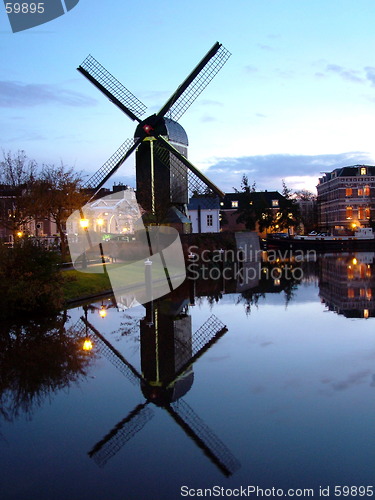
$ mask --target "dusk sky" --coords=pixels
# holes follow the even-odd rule
[[[144,2],[80,0],[77,6],[61,17],[41,26],[13,34],[4,7],[0,6],[0,48],[1,52],[0,81],[0,148],[5,151],[25,150],[27,155],[39,163],[62,163],[93,174],[126,139],[134,134],[135,124],[75,70],[90,52],[98,60],[148,107],[149,115],[158,109],[216,41],[220,42],[233,54],[225,66],[180,120],[189,137],[189,159],[225,191],[239,186],[244,173],[262,189],[281,189],[281,179],[285,179],[290,188],[315,190],[320,172],[358,163],[375,164],[375,150],[373,117],[375,110],[375,61],[374,38],[375,4],[373,0],[294,0],[253,0],[173,2],[169,0]],[[114,180],[122,180],[134,185],[134,158],[122,166]]]

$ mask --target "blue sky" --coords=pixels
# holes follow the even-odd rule
[[[150,114],[156,111],[214,43],[218,40],[233,54],[226,65],[179,121],[190,137],[189,159],[207,173],[223,190],[231,191],[233,186],[239,187],[243,172],[262,189],[281,189],[281,179],[285,178],[289,187],[314,189],[321,171],[358,163],[375,164],[373,117],[375,109],[375,75],[374,36],[375,5],[373,0],[289,1],[274,0],[192,1],[179,3],[169,0],[140,2],[80,0],[76,7],[61,17],[39,27],[13,34],[4,9],[0,5],[0,148],[6,151],[22,149],[39,163],[64,163],[86,172],[95,172],[127,137],[132,137],[136,125],[75,70],[90,52],[146,105]],[[134,176],[134,160],[129,159],[115,178],[130,181]]]

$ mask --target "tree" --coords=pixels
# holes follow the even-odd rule
[[[236,213],[238,214],[237,223],[244,223],[247,230],[252,231],[256,229],[256,224],[258,223],[260,232],[268,227],[272,218],[272,212],[269,207],[267,200],[264,194],[260,192],[256,194],[256,185],[255,180],[251,186],[250,186],[247,175],[243,175],[241,183],[241,191],[235,190],[242,195],[239,201],[239,206]]]
[[[294,193],[294,198],[299,201],[315,201],[317,200],[317,196],[315,194],[308,190],[304,189],[300,190],[296,190]]]
[[[292,196],[292,190],[288,188],[283,178],[282,183],[283,188],[282,191],[283,198],[279,201],[279,210],[276,215],[276,222],[280,229],[287,229],[289,233],[289,228],[297,226],[300,222],[299,209],[297,202]]]
[[[80,173],[75,171],[71,168],[62,164],[58,166],[52,165],[44,165],[42,171],[38,180],[35,184],[33,190],[36,203],[36,210],[39,216],[48,219],[56,224],[57,231],[60,235],[62,260],[66,259],[68,252],[68,248],[67,239],[65,231],[65,223],[67,219],[72,212],[80,208],[88,201],[89,195],[81,190],[82,181],[82,177]]]
[[[29,160],[23,150],[20,150],[12,156],[11,152],[5,153],[3,150],[3,159],[0,163],[0,181],[2,193],[0,200],[0,224],[12,232],[14,238],[23,227],[33,219],[33,210],[34,198],[30,191],[35,181],[37,168],[35,161]]]

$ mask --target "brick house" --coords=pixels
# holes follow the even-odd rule
[[[317,187],[318,195],[317,201],[318,205],[318,222],[320,230],[330,231],[337,234],[350,232],[359,227],[365,227],[370,225],[375,213],[375,166],[361,165],[355,165],[335,169],[331,173],[326,173],[319,179],[319,183]]]

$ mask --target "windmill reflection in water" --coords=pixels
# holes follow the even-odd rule
[[[194,379],[193,364],[206,352],[227,332],[227,328],[215,315],[211,315],[203,325],[193,334],[192,330],[191,317],[188,313],[188,299],[173,300],[175,292],[167,297],[147,304],[145,317],[140,321],[140,345],[142,375],[83,315],[80,320],[82,332],[86,331],[86,337],[91,339],[94,347],[110,361],[132,383],[139,386],[145,398],[144,402],[138,405],[105,436],[96,444],[88,454],[100,466],[104,466],[133,436],[139,432],[154,415],[154,406],[164,409],[205,454],[220,470],[226,477],[231,475],[241,466],[236,459],[224,444],[182,398],[191,389]]]

